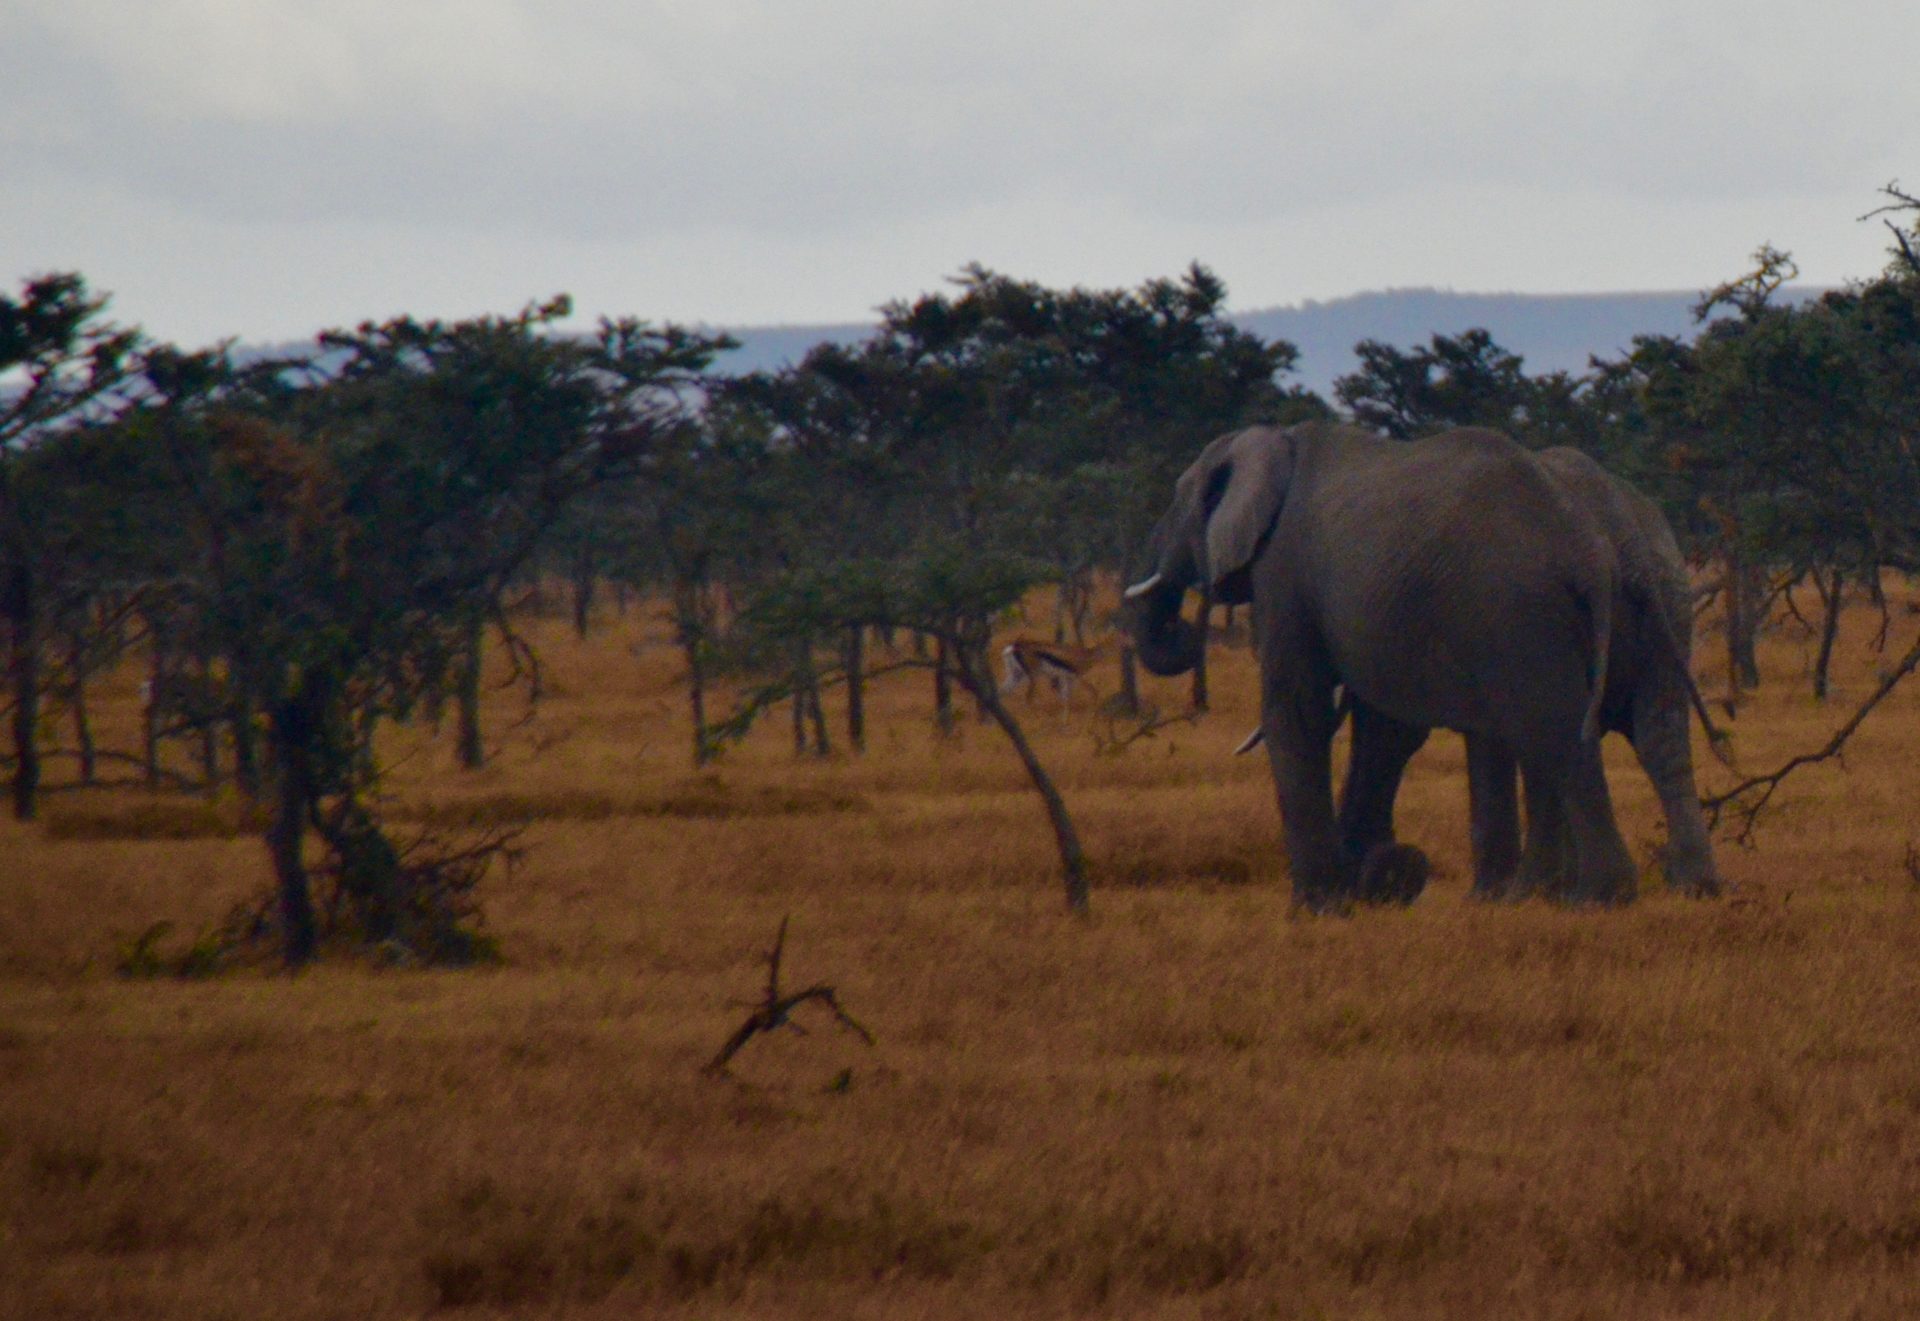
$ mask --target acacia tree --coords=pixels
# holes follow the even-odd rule
[[[852,347],[822,346],[786,374],[748,379],[730,393],[735,404],[758,413],[780,517],[759,527],[776,549],[745,593],[738,637],[768,653],[874,629],[908,629],[934,642],[933,657],[896,663],[931,668],[941,717],[953,687],[966,692],[1011,741],[1045,805],[1059,849],[1070,908],[1086,907],[1085,862],[1064,803],[1013,715],[1000,702],[987,654],[992,625],[1038,582],[1070,584],[1096,562],[1115,563],[1139,542],[1167,469],[1187,462],[1200,440],[1233,426],[1325,411],[1317,399],[1275,381],[1295,360],[1291,345],[1265,343],[1224,321],[1224,287],[1202,267],[1128,291],[1055,290],[972,267],[959,278],[957,291],[888,306],[874,338]],[[741,732],[768,703],[801,687],[792,672],[753,691],[726,729]],[[858,659],[849,649],[841,673],[857,684]]]
[[[1695,310],[1704,325],[1693,343],[1645,337],[1619,362],[1599,365],[1603,395],[1629,423],[1632,441],[1623,448],[1636,476],[1660,491],[1677,528],[1698,556],[1720,565],[1717,589],[1724,605],[1729,694],[1757,684],[1756,635],[1770,599],[1811,577],[1823,603],[1813,681],[1816,695],[1824,696],[1839,612],[1848,580],[1877,588],[1880,567],[1900,565],[1916,492],[1914,460],[1904,438],[1915,388],[1912,294],[1898,281],[1882,280],[1799,304],[1777,297],[1795,270],[1787,255],[1763,246],[1751,272],[1708,293]]]
[[[752,374],[729,383],[707,415],[716,450],[729,456],[747,495],[754,528],[740,543],[734,566],[744,586],[772,574],[830,573],[836,564],[881,558],[902,546],[912,532],[901,517],[904,474],[893,447],[903,376],[864,352],[823,343],[785,372]],[[816,755],[824,755],[830,745],[820,696],[823,685],[836,681],[844,687],[847,743],[857,753],[866,747],[867,626],[849,622],[824,632],[772,640],[749,630],[729,649],[734,665],[783,673],[792,700],[795,753],[806,752],[809,721]]]
[[[1890,200],[1862,219],[1884,217],[1894,240],[1886,270],[1876,279],[1824,296],[1797,328],[1798,351],[1785,353],[1776,345],[1757,357],[1771,369],[1771,390],[1833,399],[1833,376],[1845,377],[1839,412],[1808,411],[1845,420],[1844,448],[1820,448],[1795,468],[1792,494],[1816,512],[1810,523],[1832,514],[1831,530],[1861,550],[1864,574],[1877,590],[1881,565],[1912,574],[1920,567],[1920,459],[1916,459],[1915,404],[1920,395],[1920,226],[1904,230],[1898,221],[1920,219],[1920,202],[1892,183],[1881,191]],[[1920,665],[1920,641],[1890,666],[1883,666],[1881,680],[1820,748],[1791,756],[1772,771],[1750,777],[1704,802],[1712,815],[1731,814],[1741,839],[1750,839],[1761,814],[1786,779],[1804,767],[1838,757],[1872,711]],[[1798,368],[1791,373],[1778,370],[1783,359]],[[1825,352],[1807,353],[1808,342],[1822,345]]]
[[[1279,382],[1298,359],[1292,344],[1263,341],[1226,321],[1224,284],[1197,264],[1177,279],[1153,279],[1134,290],[1055,290],[972,267],[962,274],[956,295],[933,295],[887,308],[882,331],[867,353],[871,371],[888,375],[888,409],[903,420],[892,446],[908,479],[902,495],[916,524],[943,528],[950,537],[995,542],[1054,567],[1053,579],[1071,598],[1095,565],[1118,569],[1142,541],[1160,492],[1206,438],[1249,423],[1297,420],[1327,411],[1318,397]],[[1049,516],[1035,522],[1009,515],[1036,502]],[[1136,483],[1135,498],[1115,499],[1113,478]],[[1204,705],[1204,670],[1196,673],[1196,702]]]
[[[35,489],[36,453],[97,408],[128,378],[140,343],[138,331],[119,328],[103,319],[107,298],[92,294],[79,274],[58,273],[27,280],[19,297],[0,297],[0,626],[6,630],[7,687],[11,701],[12,756],[11,805],[16,818],[33,818],[42,773],[39,743],[43,673],[54,584],[75,547],[50,488]]]
[[[515,315],[445,324],[404,319],[321,336],[325,357],[282,396],[223,395],[185,424],[157,428],[192,514],[193,575],[213,644],[262,716],[271,793],[265,836],[276,878],[279,922],[287,964],[298,967],[314,956],[319,933],[304,848],[310,830],[320,835],[333,875],[369,939],[400,939],[428,957],[460,958],[472,942],[436,903],[434,860],[409,862],[388,838],[369,799],[379,771],[369,743],[378,719],[407,717],[444,686],[466,652],[473,617],[487,608],[572,498],[632,469],[674,415],[673,390],[703,368],[716,346],[701,336],[629,322],[603,324],[598,340],[582,341],[548,333],[569,308],[563,297]]]
[[[1360,366],[1335,381],[1335,396],[1357,422],[1398,439],[1414,439],[1454,427],[1486,427],[1510,433],[1531,446],[1573,444],[1590,449],[1596,442],[1592,413],[1583,396],[1587,382],[1560,371],[1529,377],[1522,357],[1500,346],[1485,329],[1474,328],[1457,335],[1434,334],[1427,345],[1405,351],[1369,338],[1355,346]]]

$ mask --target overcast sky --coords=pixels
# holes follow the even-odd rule
[[[501,313],[564,290],[580,312],[726,324],[866,320],[880,303],[932,289],[969,261],[1058,285],[1130,286],[1201,259],[1225,279],[1239,311],[1397,285],[1484,291],[1695,290],[1738,274],[1763,240],[1793,251],[1811,284],[1874,274],[1883,264],[1885,233],[1857,220],[1891,179],[1920,186],[1920,5],[1906,0],[1631,0],[1566,6],[1535,0],[1283,0],[1279,3],[799,0],[0,0],[0,282],[71,268],[114,296],[114,315],[174,341],[292,338],[368,318]]]

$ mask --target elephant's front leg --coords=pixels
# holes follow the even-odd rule
[[[1393,816],[1396,797],[1408,762],[1425,743],[1430,732],[1426,727],[1406,724],[1379,711],[1357,697],[1352,702],[1352,751],[1340,800],[1339,823],[1342,840],[1351,856],[1362,859],[1374,846],[1395,842]]]
[[[1292,880],[1294,902],[1313,911],[1339,911],[1352,901],[1356,868],[1340,842],[1332,800],[1330,751],[1335,717],[1331,683],[1304,690],[1266,690],[1263,701],[1262,728],[1273,774]]]
[[[1352,700],[1352,749],[1339,807],[1339,830],[1347,857],[1358,860],[1356,896],[1367,903],[1409,903],[1422,891],[1432,867],[1425,854],[1416,848],[1396,844],[1394,808],[1406,765],[1429,737],[1429,728],[1395,720],[1355,696]]]

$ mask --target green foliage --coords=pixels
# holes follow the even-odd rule
[[[0,308],[0,635],[7,647],[16,811],[32,801],[49,694],[70,691],[134,618],[191,673],[193,726],[260,749],[257,787],[281,791],[262,813],[288,895],[304,887],[299,839],[317,828],[328,850],[318,874],[367,936],[473,929],[408,909],[410,887],[455,915],[472,892],[389,838],[378,819],[374,731],[437,708],[515,576],[561,571],[573,582],[583,625],[596,578],[671,590],[671,613],[689,667],[701,758],[780,699],[816,700],[823,684],[862,682],[862,629],[910,630],[937,641],[946,680],[991,692],[984,650],[992,625],[1039,583],[1057,583],[1083,606],[1096,569],[1125,571],[1173,475],[1207,438],[1242,426],[1329,414],[1325,401],[1284,383],[1296,351],[1228,323],[1223,283],[1200,265],[1126,290],[1055,289],[971,265],[944,291],[887,306],[867,342],[819,346],[789,369],[720,382],[704,372],[726,339],[624,319],[581,337],[558,333],[567,299],[452,323],[402,318],[324,333],[302,358],[241,362],[228,343],[189,353],[112,326],[79,275],[45,275]],[[1645,338],[1584,376],[1532,375],[1483,329],[1438,336],[1410,351],[1367,340],[1335,395],[1357,420],[1407,438],[1457,424],[1499,427],[1533,445],[1576,444],[1660,498],[1691,554],[1781,582],[1811,571],[1856,581],[1883,566],[1920,570],[1920,478],[1911,423],[1920,389],[1920,275],[1909,230],[1920,204],[1892,185],[1880,210],[1896,242],[1885,274],[1811,302],[1785,299],[1791,258],[1763,247],[1751,271],[1705,295],[1694,339]],[[747,697],[729,718],[708,721],[700,685],[721,672],[746,681]]]
[[[1626,359],[1602,367],[1611,395],[1623,404],[1617,425],[1631,436],[1647,480],[1663,492],[1678,525],[1701,547],[1737,538],[1750,555],[1801,568],[1832,563],[1863,571],[1920,562],[1914,555],[1914,515],[1920,479],[1909,441],[1912,401],[1920,395],[1920,285],[1887,277],[1803,303],[1780,302],[1776,295],[1794,271],[1786,255],[1763,247],[1750,273],[1703,298],[1699,314],[1733,313],[1707,322],[1693,344],[1666,339],[1640,339]]]
[[[101,319],[108,300],[90,293],[83,277],[75,273],[55,273],[26,280],[19,298],[0,297],[0,378],[10,387],[0,394],[0,451],[11,450],[17,443],[77,415],[125,382],[141,340],[137,331],[121,329]]]
[[[499,593],[573,499],[638,471],[688,425],[679,397],[725,340],[610,321],[590,340],[552,333],[569,304],[561,297],[517,314],[445,324],[404,318],[321,335],[313,362],[237,365],[225,347],[197,355],[157,350],[146,360],[147,393],[115,432],[158,458],[140,471],[157,500],[181,512],[146,547],[148,572],[177,581],[173,627],[226,676],[236,720],[261,721],[277,796],[268,837],[298,840],[311,823],[321,825],[338,889],[373,940],[399,939],[422,957],[467,961],[488,956],[487,942],[466,932],[461,848],[404,863],[365,808],[379,777],[370,742],[380,719],[406,719],[452,684],[477,619],[493,613]],[[298,845],[274,850],[284,892],[305,896]],[[311,946],[310,918],[288,929],[289,949]]]
[[[1370,338],[1355,346],[1360,368],[1336,380],[1335,395],[1357,422],[1399,439],[1413,439],[1455,427],[1484,427],[1506,431],[1534,445],[1577,443],[1583,430],[1579,384],[1559,372],[1532,379],[1523,372],[1523,358],[1499,346],[1485,329],[1474,328],[1456,336],[1435,334],[1428,345],[1406,352]]]

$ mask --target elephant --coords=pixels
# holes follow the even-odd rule
[[[1596,515],[1615,549],[1620,583],[1601,719],[1603,730],[1626,735],[1658,796],[1669,831],[1664,867],[1669,888],[1700,897],[1718,895],[1723,889],[1697,792],[1690,744],[1691,718],[1697,712],[1716,756],[1723,756],[1721,736],[1691,675],[1692,598],[1683,557],[1665,516],[1651,500],[1578,449],[1556,446],[1537,455],[1571,500]],[[1468,757],[1476,895],[1494,897],[1553,888],[1564,837],[1537,853],[1543,874],[1513,873],[1519,829],[1514,789],[1515,759],[1495,741],[1470,735]]]
[[[1200,585],[1218,602],[1251,603],[1261,686],[1261,733],[1270,757],[1296,904],[1319,912],[1377,894],[1372,861],[1393,851],[1392,806],[1404,765],[1436,726],[1457,729],[1479,742],[1489,795],[1503,766],[1510,798],[1514,764],[1523,775],[1532,829],[1517,865],[1522,875],[1564,875],[1563,896],[1576,902],[1619,903],[1633,898],[1637,872],[1615,822],[1599,752],[1622,571],[1612,537],[1542,460],[1499,432],[1464,428],[1414,442],[1393,441],[1344,424],[1321,422],[1286,428],[1256,427],[1217,438],[1177,480],[1173,501],[1148,542],[1149,577],[1127,589],[1124,622],[1142,663],[1154,674],[1181,674],[1197,663],[1202,637],[1179,613],[1186,589]],[[1353,752],[1337,814],[1331,796],[1330,743],[1342,713],[1354,720]],[[1487,853],[1498,853],[1499,799],[1489,796]]]
[[[1692,762],[1690,721],[1697,713],[1716,756],[1723,756],[1722,739],[1691,675],[1692,605],[1684,558],[1659,506],[1579,450],[1556,446],[1537,455],[1571,500],[1597,516],[1613,545],[1620,572],[1605,696],[1601,709],[1603,731],[1627,736],[1660,801],[1669,832],[1664,867],[1668,888],[1697,897],[1718,896],[1723,888],[1699,801]],[[1466,736],[1475,896],[1508,899],[1561,888],[1565,841],[1547,818],[1548,837],[1523,870],[1514,756],[1492,737],[1471,733]],[[1409,730],[1392,745],[1411,757],[1420,737]],[[1397,783],[1402,765],[1380,769],[1377,778]],[[1391,840],[1391,815],[1370,828]],[[1262,741],[1258,730],[1237,751],[1246,752]]]

